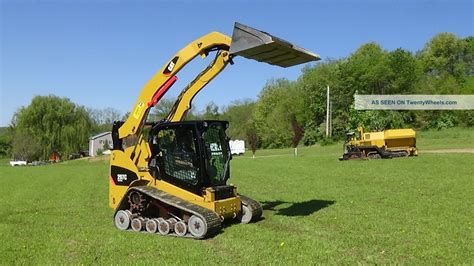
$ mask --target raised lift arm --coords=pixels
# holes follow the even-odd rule
[[[204,86],[226,66],[229,59],[228,49],[230,48],[231,38],[225,35],[217,32],[212,32],[192,42],[178,52],[166,65],[161,68],[143,88],[128,118],[118,131],[119,135],[119,140],[134,134],[139,135],[141,128],[145,121],[149,111],[163,96],[176,79],[175,75],[189,62],[198,55],[207,56],[207,53],[213,49],[220,50],[217,57],[211,65],[214,66],[205,70],[188,88],[196,88],[200,86],[197,90],[196,93]],[[185,112],[181,109],[187,107],[185,106],[176,111]]]
[[[217,32],[212,32],[192,42],[182,49],[164,66],[154,76],[143,88],[126,122],[118,128],[119,140],[134,134],[139,135],[149,111],[163,96],[169,88],[176,80],[176,75],[184,66],[198,55],[205,57],[210,51],[217,50],[217,54],[213,62],[203,71],[187,86],[183,89],[171,111],[166,118],[167,121],[179,121],[183,120],[187,112],[191,107],[191,103],[195,95],[226,67],[233,57],[238,55],[251,59],[283,67],[287,67],[321,59],[318,55],[264,32],[235,22],[232,38]]]
[[[191,103],[195,95],[201,90],[216,76],[222,71],[231,60],[228,51],[222,50],[217,53],[216,57],[212,63],[203,71],[186,87],[182,91],[178,97],[171,111],[167,116],[166,121],[174,122],[183,120],[187,113],[191,107]]]

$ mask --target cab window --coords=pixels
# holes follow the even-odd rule
[[[191,128],[178,128],[166,129],[159,131],[157,136],[158,140],[158,150],[161,156],[161,167],[164,175],[169,179],[176,179],[195,186],[198,182],[199,164],[194,134]]]

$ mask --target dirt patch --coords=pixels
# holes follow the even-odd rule
[[[89,162],[106,161],[109,161],[110,159],[110,155],[100,155],[102,156],[90,157],[88,159]]]
[[[462,148],[458,149],[446,149],[428,150],[423,150],[419,152],[421,153],[474,153],[474,148]]]

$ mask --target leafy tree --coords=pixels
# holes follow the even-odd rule
[[[325,129],[325,124],[323,123],[319,125],[318,125],[313,121],[308,121],[305,126],[304,129],[304,134],[302,140],[304,145],[309,146],[316,144],[319,141],[324,138],[325,134],[324,135]]]
[[[474,76],[474,36],[468,36],[463,40],[465,43],[465,50],[463,58],[464,61],[466,66],[466,75],[469,76]]]
[[[3,157],[11,156],[12,142],[14,132],[11,127],[4,127],[0,128],[0,158]]]
[[[39,142],[30,134],[22,132],[17,132],[13,138],[12,147],[13,147],[12,151],[12,155],[14,159],[21,160],[30,161],[38,160],[41,156],[42,148]]]
[[[87,108],[86,110],[90,117],[93,123],[93,133],[98,133],[102,132],[109,131],[112,129],[113,122],[119,120],[120,120],[121,116],[120,111],[117,110],[113,108],[108,107],[103,109]]]
[[[205,110],[202,116],[203,119],[206,120],[219,120],[221,116],[221,113],[219,112],[219,108],[214,102],[210,102],[205,106]]]
[[[227,133],[231,139],[240,139],[244,140],[248,142],[247,135],[246,137],[247,128],[250,126],[252,113],[256,103],[248,99],[245,100],[235,101],[226,107],[225,107],[221,117],[221,119],[229,121],[229,128],[227,131]]]
[[[446,74],[455,77],[458,81],[462,81],[465,77],[466,70],[465,57],[464,55],[466,51],[467,42],[458,38],[453,33],[440,33],[432,38],[425,46],[423,50],[420,53],[420,57],[425,73],[438,77],[441,77]]]
[[[291,83],[285,79],[280,79],[278,80],[270,80],[260,93],[259,98],[254,110],[253,117],[258,135],[261,137],[261,146],[267,148],[275,148],[286,147],[290,145],[292,136],[291,125],[287,120],[288,110],[283,102],[286,100],[287,92],[291,87]]]
[[[0,158],[8,156],[10,154],[11,146],[11,141],[6,137],[2,135],[1,137],[0,135]]]
[[[87,108],[87,111],[92,121],[98,125],[103,125],[105,124],[110,126],[111,127],[114,121],[119,120],[121,116],[120,111],[117,110],[113,108],[108,107],[101,109]]]
[[[341,107],[350,105],[352,101],[351,97],[341,97],[339,96],[345,94],[342,90],[340,79],[340,66],[341,62],[337,61],[327,61],[329,62],[316,64],[312,67],[307,67],[303,69],[303,73],[297,81],[297,86],[302,89],[303,105],[306,119],[305,124],[305,131],[308,132],[314,131],[321,123],[324,123],[326,115],[326,100],[327,86],[331,87],[331,91],[337,93],[336,96],[332,95],[331,99],[338,99],[333,106],[336,109]]]
[[[344,87],[343,92],[350,96],[354,94],[356,90],[361,94],[385,94],[388,90],[389,83],[388,78],[389,69],[387,63],[387,54],[377,43],[369,43],[363,45],[345,61],[340,64],[341,73],[340,77]]]
[[[12,123],[15,129],[15,138],[18,140],[20,136],[31,136],[33,143],[38,143],[41,148],[41,158],[47,159],[52,151],[56,150],[66,158],[70,154],[86,148],[88,144],[88,140],[92,130],[93,122],[85,108],[81,106],[76,105],[66,98],[62,98],[52,95],[47,96],[35,96],[29,106],[20,108],[19,112],[16,112]],[[14,151],[20,141],[14,141],[13,146]]]
[[[246,137],[249,144],[251,148],[252,153],[252,157],[255,158],[255,154],[257,150],[260,145],[260,138],[258,134],[257,130],[254,125],[254,123],[250,123],[250,125],[246,130]]]
[[[387,58],[387,69],[388,67],[387,79],[389,83],[387,93],[394,94],[409,94],[414,92],[414,88],[417,81],[420,75],[418,66],[415,57],[409,52],[400,48],[388,53]]]
[[[297,148],[299,143],[303,137],[304,135],[304,129],[301,125],[297,120],[295,115],[293,115],[291,119],[291,124],[293,132],[292,145],[292,146],[294,149],[294,155],[297,156]]]
[[[154,121],[154,122],[166,119],[171,112],[173,108],[176,103],[177,98],[166,98],[167,97],[160,99],[160,100],[151,110],[149,115],[147,119],[148,122]],[[191,105],[191,107],[188,111],[183,118],[183,120],[198,120],[203,118],[197,115],[196,116],[196,111],[195,107]],[[124,119],[128,118],[128,116]]]
[[[447,110],[443,111],[439,110],[427,110],[416,112],[416,116],[413,125],[419,128],[436,128],[440,129],[455,126],[461,122],[458,116],[462,116],[463,113],[459,111],[451,111]],[[449,75],[445,75],[441,78],[435,77],[429,75],[427,76],[423,76],[419,84],[418,92],[426,94],[462,94],[462,86],[454,76]],[[452,113],[449,115],[444,115],[447,113]]]
[[[152,109],[149,115],[147,120],[150,121],[159,121],[166,118],[171,111],[175,103],[176,99],[170,98],[162,98]]]
[[[298,86],[302,86],[306,96],[304,104],[309,114],[305,116],[305,134],[303,138],[304,145],[311,145],[318,141],[323,142],[321,126],[325,122],[326,102],[326,86],[330,85],[331,91],[333,136],[341,139],[349,128],[353,129],[359,124],[363,124],[370,130],[378,130],[397,127],[438,128],[459,125],[472,125],[473,111],[395,111],[391,110],[377,111],[361,111],[351,110],[354,93],[369,94],[472,94],[472,78],[463,78],[462,73],[470,74],[469,66],[472,66],[474,52],[473,43],[474,38],[470,36],[464,39],[459,39],[451,34],[439,34],[426,44],[425,48],[414,56],[409,52],[399,48],[393,51],[387,52],[375,43],[365,44],[347,58],[336,61],[332,60],[306,67],[297,82]]]

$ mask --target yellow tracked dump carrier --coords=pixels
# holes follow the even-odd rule
[[[225,132],[229,124],[225,121],[183,121],[195,95],[230,63],[236,55],[283,67],[287,67],[320,59],[317,55],[267,33],[236,23],[233,32],[232,38],[217,32],[212,32],[188,44],[167,62],[143,88],[126,121],[115,121],[112,129],[113,147],[110,160],[109,206],[114,209],[114,222],[116,227],[121,230],[143,231],[165,235],[195,238],[205,238],[218,232],[224,220],[246,223],[260,219],[262,208],[258,202],[238,193],[237,188],[227,182],[230,177],[230,164],[231,156],[228,137]],[[198,56],[206,57],[211,53],[215,54],[214,61],[182,90],[170,113],[160,122],[146,122],[149,112],[177,80],[176,74],[189,62]],[[147,128],[147,134],[143,133],[143,128]]]
[[[357,133],[351,132],[347,134],[347,138],[344,144],[344,152],[343,156],[339,158],[340,160],[359,159],[367,158],[370,159],[391,158],[400,157],[415,156],[418,154],[416,146],[416,132],[412,129],[393,129],[377,132],[364,132],[363,127],[358,127]]]

